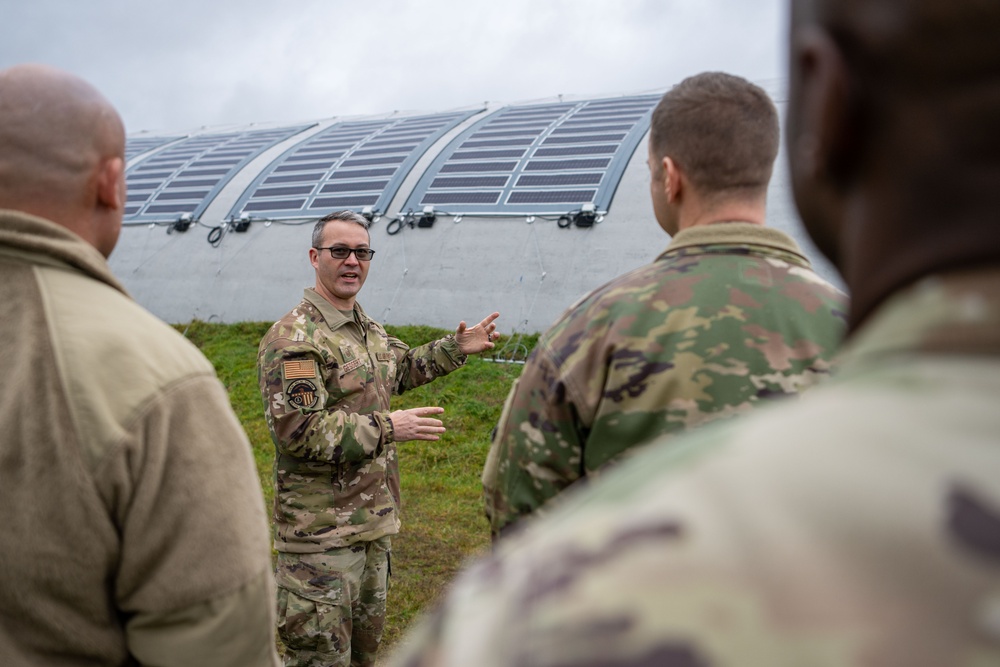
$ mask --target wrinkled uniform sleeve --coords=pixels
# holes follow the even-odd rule
[[[260,486],[248,443],[218,380],[207,375],[180,382],[146,407],[115,452],[108,456],[95,477],[104,500],[121,532],[122,553],[114,587],[117,607],[126,614],[125,628],[129,650],[142,664],[183,667],[271,667],[279,663],[274,648],[273,580],[270,574],[270,542]]]
[[[374,456],[384,443],[393,441],[392,427],[386,412],[373,405],[367,414],[362,407],[346,401],[357,395],[348,392],[354,379],[348,376],[341,384],[341,368],[332,363],[314,346],[309,343],[280,338],[270,342],[261,352],[258,367],[258,377],[265,404],[265,414],[279,452],[302,459],[326,462],[356,462]],[[297,368],[314,369],[310,377],[297,377],[285,371],[287,362],[297,364]],[[299,375],[309,375],[311,371],[305,370]]]
[[[485,515],[492,529],[493,521],[496,515],[494,501],[499,482],[498,478],[499,472],[501,442],[499,438],[500,426],[508,423],[510,407],[517,392],[519,384],[519,379],[515,379],[505,401],[497,424],[491,434],[491,443],[481,477]],[[494,537],[499,536],[493,533]]]
[[[492,484],[492,502],[486,501],[486,513],[490,517],[492,534],[497,537],[520,518],[537,512],[544,504],[582,476],[582,449],[589,432],[580,416],[572,388],[567,385],[567,375],[552,358],[545,344],[541,342],[528,361],[522,374],[512,389],[496,432],[483,479],[486,492]]]
[[[427,383],[462,366],[466,359],[451,336],[411,349],[394,337],[386,336],[388,358],[381,358],[382,352],[374,351],[379,367],[374,369],[367,364],[358,364],[360,357],[347,362],[336,357],[334,352],[321,350],[309,342],[282,338],[271,340],[261,351],[258,365],[259,383],[266,406],[265,413],[279,452],[304,460],[355,463],[378,455],[386,443],[394,442],[394,432],[388,409],[388,396],[380,397],[377,388],[379,381],[372,382],[371,373],[392,373],[388,383],[396,394]],[[289,372],[289,364],[293,364],[296,372]]]
[[[463,366],[467,360],[467,356],[460,351],[453,335],[448,335],[443,338],[412,349],[395,337],[389,336],[390,347],[396,358],[397,368],[394,389],[394,393],[401,394],[406,391],[426,384]]]

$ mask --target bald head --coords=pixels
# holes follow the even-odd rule
[[[15,209],[47,218],[76,232],[106,255],[110,253],[118,234],[124,203],[124,128],[116,111],[95,88],[73,75],[43,65],[19,65],[0,71],[0,208]]]
[[[1000,202],[1000,44],[1000,3],[995,0],[791,0],[792,12],[790,91],[787,136],[795,197],[804,221],[820,247],[839,266],[853,294],[852,326],[856,326],[887,295],[929,273],[1000,262],[1000,227],[993,221]]]

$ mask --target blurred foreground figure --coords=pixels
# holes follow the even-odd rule
[[[1000,224],[1000,3],[990,0],[799,0],[792,3],[791,92],[787,138],[797,203],[812,236],[842,270],[852,294],[848,344],[836,379],[789,403],[649,449],[518,536],[460,578],[436,614],[406,643],[399,665],[571,665],[965,667],[1000,665]]]
[[[118,666],[122,665],[268,667],[276,665],[268,536],[262,496],[248,442],[209,363],[194,346],[132,301],[104,261],[117,243],[126,198],[123,124],[114,109],[95,89],[76,77],[43,66],[23,65],[0,71],[0,342],[0,377],[0,505],[4,513],[4,536],[0,541],[0,664],[7,666]]]
[[[768,185],[779,146],[779,121],[774,104],[761,88],[737,76],[709,71],[686,79],[665,94],[652,115],[649,143],[651,203],[659,226],[673,239],[657,260],[607,283],[570,308],[541,339],[507,399],[483,474],[485,504],[494,537],[518,525],[520,518],[547,511],[549,501],[574,484],[582,483],[659,435],[676,435],[710,422],[743,414],[775,398],[793,395],[826,377],[845,329],[846,298],[815,273],[795,242],[782,232],[764,226]]]

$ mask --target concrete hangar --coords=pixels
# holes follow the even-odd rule
[[[646,160],[649,119],[662,91],[581,99],[565,97],[514,104],[486,104],[450,111],[330,119],[292,124],[214,128],[164,135],[132,134],[127,142],[128,201],[122,235],[109,263],[136,299],[159,317],[175,323],[197,319],[221,322],[276,320],[300,299],[302,289],[315,281],[307,256],[313,221],[330,211],[352,209],[371,218],[371,245],[376,252],[360,301],[370,315],[387,324],[423,324],[451,329],[462,319],[473,323],[494,309],[501,311],[500,330],[507,334],[543,331],[578,297],[618,275],[653,260],[669,241],[651,214]],[[787,167],[781,154],[769,192],[767,223],[794,235],[823,275],[839,284],[837,276],[805,237],[791,201]]]

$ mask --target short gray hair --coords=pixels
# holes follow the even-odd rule
[[[311,243],[314,248],[320,247],[323,242],[323,231],[327,223],[333,221],[344,221],[353,222],[360,225],[367,231],[369,230],[369,223],[364,217],[350,210],[345,210],[328,214],[319,219],[316,223],[313,230]]]

